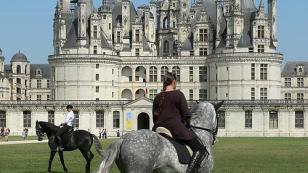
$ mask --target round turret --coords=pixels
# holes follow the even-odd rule
[[[28,62],[27,58],[23,53],[19,52],[17,53],[12,57],[11,62]]]

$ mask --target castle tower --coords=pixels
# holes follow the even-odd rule
[[[128,37],[129,36],[130,28],[131,28],[130,13],[131,9],[130,8],[130,2],[131,4],[130,0],[122,0],[122,19],[123,31],[124,37]]]
[[[277,13],[277,0],[268,0],[268,11],[270,23],[271,29],[271,40],[273,44],[275,47],[276,49],[278,45],[277,36],[277,23],[276,19]]]
[[[61,54],[62,51],[61,50],[66,40],[66,25],[64,17],[66,15],[62,9],[66,6],[64,6],[57,4],[54,21],[54,53],[57,54]],[[62,0],[61,2],[63,2]]]
[[[2,54],[2,50],[0,47],[0,73],[2,78],[4,75],[4,61],[5,59],[3,55]]]
[[[224,4],[224,13],[226,17],[227,23],[227,36],[226,43],[227,47],[234,48],[236,48],[238,44],[242,34],[244,26],[244,16],[242,11],[242,7],[241,0],[234,0],[230,1],[226,1]]]
[[[86,13],[87,5],[86,0],[79,0],[77,5],[78,7],[78,44],[81,48],[82,47],[86,45],[86,34],[87,18]]]

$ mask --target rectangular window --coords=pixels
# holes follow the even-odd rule
[[[304,93],[297,93],[297,100],[299,101],[303,101],[304,99]]]
[[[37,88],[40,89],[41,87],[41,80],[37,80]]]
[[[99,93],[99,86],[96,86],[96,93]]]
[[[96,81],[99,81],[99,74],[96,74]]]
[[[78,128],[79,128],[79,111],[75,110],[74,112],[73,110],[75,118],[73,123],[73,127]]]
[[[193,89],[190,89],[189,92],[189,100],[193,100],[193,94],[194,96],[193,92]]]
[[[19,78],[17,78],[17,84],[21,84],[21,79]]]
[[[114,111],[113,114],[113,128],[116,129],[120,127],[120,112],[118,111]]]
[[[23,114],[23,127],[26,128],[31,128],[31,111],[24,111]]]
[[[291,99],[291,93],[285,93],[284,98],[285,100],[290,101]]]
[[[193,67],[189,67],[189,82],[193,82],[193,74],[194,70],[193,72]]]
[[[199,82],[207,82],[207,67],[205,66],[200,66],[199,69]]]
[[[157,94],[157,89],[150,89],[149,92],[149,97],[150,99],[154,99]]]
[[[104,111],[100,110],[101,111],[96,111],[96,127],[100,128],[104,127]]]
[[[225,111],[219,111],[217,112],[218,120],[218,128],[223,129],[225,129]]]
[[[202,100],[207,100],[207,89],[199,89],[199,98],[200,102]]]
[[[135,36],[136,42],[140,42],[140,31],[138,30],[135,31]]]
[[[267,88],[260,88],[260,99],[263,100],[267,100]]]
[[[251,100],[255,100],[255,88],[251,88]]]
[[[48,122],[54,124],[55,122],[55,116],[54,111],[48,111]]]
[[[37,95],[37,101],[41,101],[41,95]]]
[[[50,100],[50,95],[47,95],[47,100]]]
[[[99,69],[99,64],[96,64],[96,69]]]
[[[93,54],[97,54],[98,53],[97,48],[97,46],[94,46],[93,49]]]
[[[4,111],[0,111],[0,127],[6,127],[6,112]]]
[[[261,64],[260,67],[260,80],[267,80],[268,79],[267,75],[268,77],[268,64]]]
[[[111,23],[109,23],[109,30],[111,30]]]
[[[265,37],[265,29],[264,28],[266,27],[262,26],[258,26],[258,38],[260,39],[264,39]]]
[[[297,87],[303,88],[304,86],[304,78],[297,78]]]
[[[16,90],[17,94],[21,94],[21,88],[17,88],[17,92]]]
[[[252,64],[251,65],[251,80],[255,80],[255,63],[254,63]]]
[[[121,41],[121,32],[119,31],[117,31],[117,43],[120,43]]]
[[[94,39],[97,39],[98,37],[97,26],[94,26],[93,29],[93,35]]]
[[[291,87],[291,78],[285,78],[284,81],[285,79],[284,84],[285,82],[285,87]]]
[[[295,111],[295,128],[304,128],[304,112],[302,111]]]
[[[207,56],[208,53],[207,48],[199,48],[199,56]]]
[[[47,80],[47,87],[49,90],[50,86],[50,80]]]
[[[252,128],[252,111],[245,111],[245,128]]]
[[[269,114],[269,128],[272,129],[278,129],[278,112],[276,111],[270,111]]]
[[[208,39],[208,30],[206,29],[199,29],[199,32],[200,42],[206,42]]]
[[[265,52],[264,45],[258,45],[258,53],[264,53]]]
[[[140,50],[141,49],[137,48],[135,50],[135,54],[138,58],[140,55]]]

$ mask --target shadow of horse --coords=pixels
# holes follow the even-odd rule
[[[89,131],[81,130],[76,130],[76,131],[65,133],[62,137],[64,150],[62,151],[58,151],[58,152],[62,166],[63,166],[64,172],[68,171],[65,165],[63,155],[63,151],[72,151],[78,149],[79,149],[86,161],[86,173],[90,173],[90,163],[94,156],[90,149],[94,141],[96,150],[102,157],[102,147],[99,140],[95,135],[88,132]],[[38,121],[36,121],[36,132],[39,141],[43,140],[43,137],[46,132],[48,139],[48,143],[50,150],[50,156],[49,160],[48,173],[51,173],[51,165],[54,157],[57,151],[57,146],[56,139],[55,137],[56,133],[60,127],[52,124],[48,122]]]

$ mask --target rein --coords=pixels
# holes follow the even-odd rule
[[[214,146],[214,142],[215,143],[218,131],[218,122],[219,118],[220,117],[216,116],[216,126],[215,130],[210,129],[197,126],[193,126],[193,125],[190,126],[191,128],[203,130],[208,132],[212,134],[213,140],[212,146],[213,144]]]

